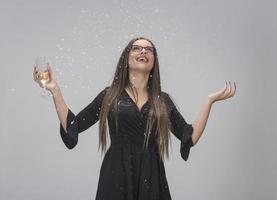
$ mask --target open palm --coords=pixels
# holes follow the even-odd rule
[[[216,92],[209,94],[208,97],[212,102],[214,102],[227,99],[233,97],[236,91],[236,85],[234,81],[234,86],[233,88],[230,81],[228,82],[226,82],[224,87],[220,90]]]

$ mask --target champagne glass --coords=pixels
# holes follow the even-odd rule
[[[35,60],[35,64],[39,72],[38,80],[42,83],[43,87],[43,93],[41,95],[44,97],[48,96],[49,97],[53,95],[48,91],[46,89],[46,85],[49,81],[50,80],[49,75],[49,71],[48,73],[47,66],[48,62],[45,56],[36,56]]]

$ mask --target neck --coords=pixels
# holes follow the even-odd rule
[[[131,83],[136,89],[138,93],[142,93],[147,92],[147,84],[149,77],[149,72],[143,72],[133,71],[129,71],[129,78]]]

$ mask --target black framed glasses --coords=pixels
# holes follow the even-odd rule
[[[142,52],[143,49],[145,49],[145,52],[152,54],[154,53],[154,48],[150,46],[143,47],[138,45],[132,45],[131,50],[133,52],[138,53]]]

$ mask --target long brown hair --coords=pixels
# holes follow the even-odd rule
[[[117,112],[118,98],[125,87],[129,87],[134,92],[129,79],[129,68],[128,63],[129,57],[129,53],[134,42],[140,39],[146,40],[150,42],[154,48],[154,65],[150,72],[147,87],[149,98],[150,107],[146,127],[146,132],[145,136],[144,147],[147,148],[150,134],[155,134],[156,144],[158,148],[158,152],[161,159],[164,159],[164,154],[168,159],[169,155],[168,147],[170,142],[170,127],[169,112],[161,94],[160,75],[158,58],[155,46],[149,39],[142,37],[138,37],[131,40],[125,48],[122,53],[117,64],[117,66],[111,86],[108,89],[102,103],[99,119],[99,142],[98,151],[101,147],[101,153],[106,152],[107,144],[107,118],[108,114],[111,109]],[[154,133],[151,133],[152,126],[156,121],[156,128]],[[116,119],[116,128],[117,126],[117,117]]]

